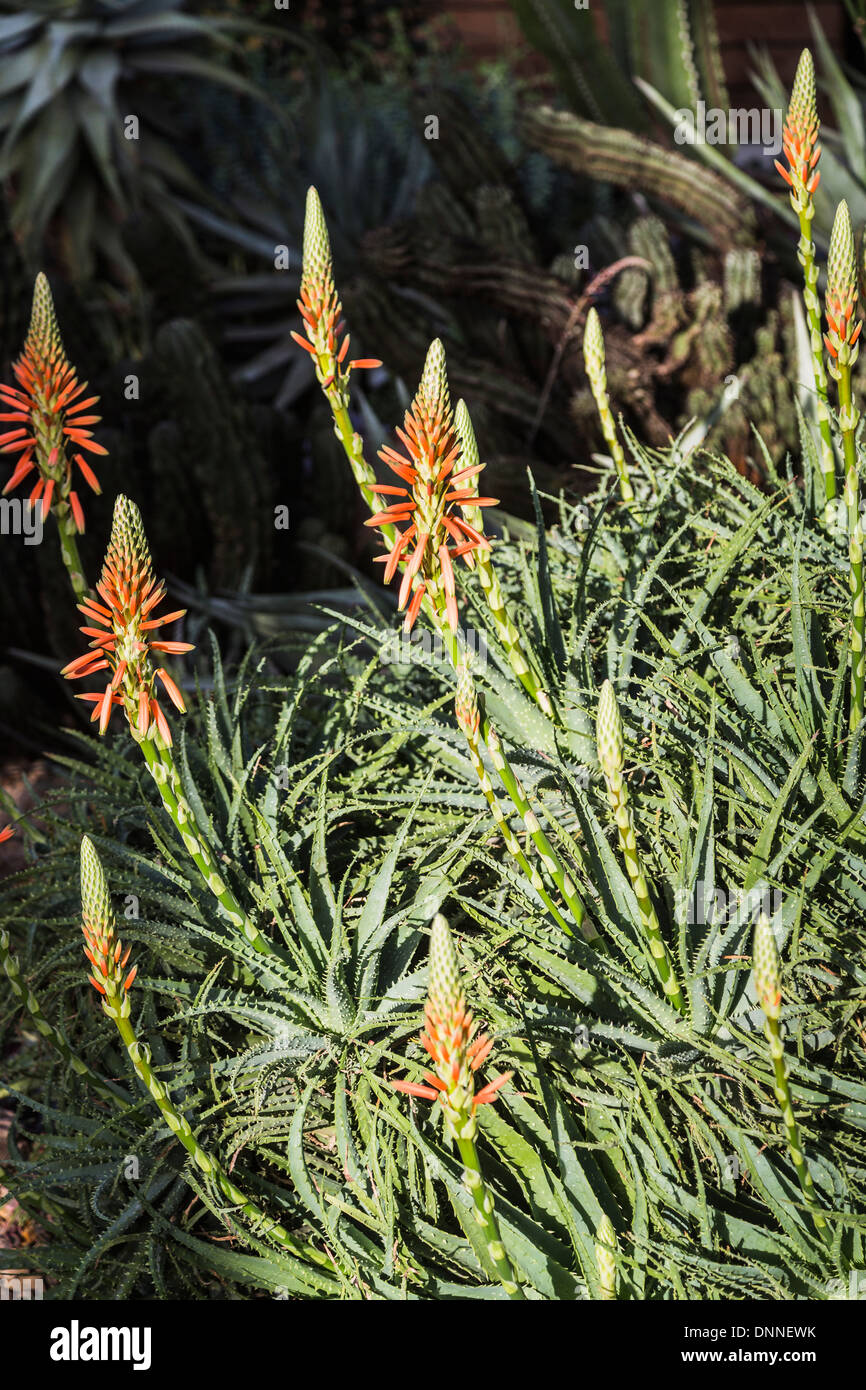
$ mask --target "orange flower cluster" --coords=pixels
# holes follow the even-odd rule
[[[798,64],[782,137],[783,150],[789,166],[787,170],[779,160],[774,161],[775,167],[791,189],[791,200],[794,210],[812,219],[812,199],[822,177],[816,167],[821,156],[821,146],[817,143],[820,124],[817,113],[813,58],[808,50],[804,50]]]
[[[90,426],[99,422],[100,416],[85,413],[98,403],[98,395],[81,399],[88,383],[78,383],[76,371],[67,359],[59,332],[47,279],[41,272],[36,281],[30,326],[21,357],[12,367],[20,387],[0,385],[0,401],[11,409],[0,415],[0,421],[15,425],[0,436],[0,451],[22,455],[2,492],[8,493],[36,469],[39,474],[30,494],[31,504],[41,500],[45,518],[56,495],[69,503],[77,531],[84,531],[84,514],[77,492],[71,488],[71,462],[67,451],[70,444],[77,447],[73,458],[86,482],[95,493],[101,492],[99,482],[80,450],[103,456],[108,451],[93,439]]]
[[[308,192],[306,206],[303,251],[303,269],[298,306],[303,319],[306,338],[292,330],[291,338],[314,358],[319,381],[325,391],[336,381],[341,391],[345,389],[349,373],[354,368],[375,368],[381,366],[381,360],[372,358],[347,360],[350,336],[342,337],[345,327],[343,320],[341,303],[334,284],[330,244],[324,216],[316,190],[312,187]]]
[[[416,619],[425,593],[442,596],[449,627],[456,632],[458,620],[453,560],[461,556],[471,569],[474,550],[490,550],[490,541],[465,519],[461,509],[496,505],[499,499],[477,496],[475,488],[465,485],[485,467],[481,464],[456,469],[462,451],[455,432],[446,374],[444,348],[436,339],[429,349],[419,389],[397,433],[407,452],[406,456],[386,445],[378,453],[386,464],[408,487],[376,484],[375,495],[399,498],[364,524],[371,526],[409,524],[398,535],[387,555],[376,558],[385,565],[384,580],[389,583],[400,563],[405,563],[398,602],[401,609],[408,607],[404,627],[409,632]],[[412,592],[415,576],[420,578]]]
[[[81,873],[82,927],[85,943],[84,952],[93,969],[88,979],[100,994],[112,1000],[117,996],[123,997],[133,983],[137,973],[136,964],[123,979],[123,972],[129,960],[131,946],[124,953],[122,941],[115,936],[114,919],[104,874],[93,844],[88,837],[84,835],[81,846]]]
[[[180,690],[165,668],[152,669],[151,652],[178,654],[194,649],[191,643],[153,639],[152,630],[183,617],[184,609],[157,617],[152,612],[164,597],[165,583],[153,577],[152,564],[138,509],[130,500],[121,495],[116,502],[111,536],[100,580],[95,587],[102,602],[90,597],[78,605],[89,623],[80,630],[91,639],[90,650],[69,663],[61,673],[68,679],[82,678],[102,669],[111,669],[112,675],[103,692],[79,695],[80,699],[94,703],[93,721],[99,720],[99,733],[105,733],[114,704],[124,706],[133,734],[142,740],[153,724],[166,744],[172,745],[171,730],[154,692],[156,676],[179,711],[186,711]]]
[[[425,1073],[424,1084],[399,1080],[390,1082],[395,1090],[430,1100],[439,1099],[444,1111],[446,1126],[452,1138],[472,1138],[475,1127],[475,1113],[478,1107],[492,1102],[500,1088],[511,1078],[511,1072],[498,1076],[475,1094],[474,1076],[491,1051],[494,1042],[486,1035],[474,1036],[477,1026],[467,1005],[460,981],[458,958],[448,922],[438,913],[431,926],[430,981],[425,1011],[426,1027],[419,1040],[432,1059],[435,1070]]]

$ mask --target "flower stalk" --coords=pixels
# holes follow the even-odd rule
[[[549,696],[543,686],[537,661],[526,651],[519,632],[509,611],[498,580],[489,550],[479,547],[473,555],[474,565],[494,624],[512,670],[543,713],[552,718],[553,711]],[[478,474],[482,467],[474,431],[466,404],[460,399],[454,413],[454,430],[460,445],[461,472],[467,480],[466,491],[476,495],[478,490]],[[473,499],[462,504],[463,518],[479,532],[483,532],[483,518],[479,502]]]
[[[336,435],[343,447],[356,481],[371,511],[378,509],[374,491],[376,480],[374,471],[365,459],[361,436],[354,430],[349,413],[350,390],[349,383],[352,369],[376,368],[382,364],[378,359],[348,359],[349,335],[343,336],[345,325],[342,319],[342,305],[334,285],[331,247],[323,211],[317,190],[311,186],[307,192],[303,244],[303,266],[298,307],[302,317],[305,337],[292,330],[291,337],[312,357],[316,375],[332,411]]]
[[[137,965],[126,973],[131,947],[125,950],[115,931],[115,922],[104,872],[96,850],[89,838],[84,835],[81,845],[81,887],[82,921],[86,955],[92,970],[88,978],[101,997],[103,1011],[115,1023],[133,1068],[171,1131],[182,1144],[199,1170],[238,1211],[259,1237],[270,1240],[299,1259],[326,1268],[334,1268],[331,1259],[311,1245],[299,1241],[278,1222],[271,1218],[231,1180],[220,1163],[203,1148],[182,1111],[175,1105],[168,1091],[155,1075],[150,1064],[150,1049],[138,1040],[132,1023],[129,993],[137,972]]]
[[[652,964],[666,997],[679,1013],[685,1014],[685,1004],[673,965],[663,940],[660,926],[637,845],[635,828],[624,775],[624,742],[622,722],[614,690],[610,680],[605,680],[600,694],[596,728],[598,757],[605,779],[610,807],[618,832],[620,845],[627,871],[637,902],[641,923],[646,937]]]
[[[814,64],[810,50],[804,49],[799,60],[783,132],[783,149],[788,168],[775,159],[775,167],[789,187],[791,205],[799,220],[800,232],[798,255],[804,278],[804,302],[809,333],[816,390],[816,410],[820,437],[819,460],[825,500],[825,525],[829,528],[835,527],[835,508],[836,488],[835,461],[828,398],[828,380],[824,364],[820,298],[817,289],[819,273],[812,233],[814,213],[814,194],[822,177],[817,167],[822,152],[818,139],[820,126],[817,111]]]
[[[854,240],[847,203],[843,201],[838,205],[831,237],[827,267],[826,316],[828,328],[824,341],[829,355],[828,368],[838,385],[839,425],[842,437],[845,477],[844,490],[849,546],[849,583],[851,598],[851,626],[850,645],[851,683],[849,727],[852,734],[858,727],[864,714],[864,674],[866,670],[866,607],[864,603],[863,544],[856,442],[856,430],[860,414],[852,400],[852,370],[858,356],[862,321],[853,319],[858,293]]]
[[[431,1059],[434,1069],[425,1073],[424,1082],[391,1081],[395,1090],[429,1100],[438,1100],[442,1110],[446,1135],[457,1146],[463,1165],[463,1182],[472,1199],[474,1219],[480,1228],[490,1263],[509,1298],[524,1299],[511,1263],[505,1251],[495,1213],[495,1197],[484,1181],[475,1142],[478,1106],[494,1102],[501,1087],[511,1078],[512,1072],[501,1074],[476,1093],[475,1074],[493,1048],[492,1038],[479,1034],[463,990],[456,947],[447,920],[438,913],[431,924],[428,997],[425,1007],[426,1026],[420,1040]]]
[[[832,1243],[826,1219],[815,1208],[815,1189],[794,1111],[780,1023],[782,1002],[780,959],[772,927],[766,913],[760,912],[755,928],[753,948],[753,979],[758,1002],[764,1014],[764,1032],[769,1046],[774,1075],[774,1093],[781,1112],[789,1152],[807,1205],[816,1229],[827,1244]]]
[[[185,609],[155,617],[155,610],[165,595],[165,581],[157,581],[138,508],[122,494],[116,501],[110,541],[96,593],[78,605],[88,622],[80,630],[91,639],[88,651],[65,666],[62,675],[76,680],[106,669],[111,674],[102,692],[77,696],[93,704],[92,721],[99,720],[99,734],[105,734],[115,705],[124,711],[133,740],[139,745],[165,808],[208,889],[220,903],[233,927],[239,928],[259,953],[271,953],[272,947],[249,918],[220,874],[214,853],[187,800],[173,759],[171,730],[157,693],[157,682],[179,712],[185,713],[185,703],[178,687],[163,665],[156,668],[154,658],[191,651],[193,644],[157,639],[154,630],[183,616]]]
[[[93,439],[91,427],[101,417],[88,413],[98,402],[98,395],[82,399],[88,383],[78,383],[76,371],[67,358],[58,327],[50,287],[41,271],[35,282],[30,324],[22,355],[12,367],[18,386],[0,385],[0,402],[7,408],[0,418],[8,427],[0,436],[0,452],[19,455],[16,465],[3,490],[4,495],[35,474],[28,504],[42,506],[43,521],[53,511],[58,528],[62,558],[78,601],[89,595],[77,547],[77,536],[85,530],[84,512],[77,492],[73,487],[72,461],[92,491],[99,494],[101,486],[82,452],[106,456],[107,450]]]
[[[599,315],[593,306],[588,312],[584,334],[584,362],[591,389],[599,415],[605,440],[612,457],[619,482],[620,494],[623,502],[630,503],[635,500],[622,447],[619,441],[608,398],[604,341]]]

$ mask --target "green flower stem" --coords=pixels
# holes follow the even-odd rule
[[[554,712],[550,697],[543,687],[524,650],[519,633],[509,612],[488,552],[481,549],[475,552],[475,565],[486,601],[509,664],[523,687],[546,717],[553,718]],[[481,529],[480,510],[477,522],[470,516],[466,517],[477,529]]]
[[[485,1240],[487,1253],[503,1288],[511,1299],[524,1301],[524,1296],[504,1249],[497,1221],[494,1214],[494,1197],[484,1182],[474,1140],[458,1138],[457,1145],[464,1168],[464,1184],[472,1197],[474,1206],[474,1218],[481,1229]]]
[[[169,1127],[186,1149],[201,1172],[214,1182],[224,1197],[238,1208],[257,1236],[268,1239],[301,1260],[333,1271],[333,1260],[313,1246],[296,1240],[282,1225],[269,1217],[256,1202],[246,1196],[232,1181],[217,1160],[207,1153],[198,1141],[184,1115],[176,1108],[164,1086],[155,1076],[150,1066],[148,1049],[138,1042],[129,1017],[114,1009],[110,1014],[116,1024],[135,1072],[149,1093]]]
[[[511,767],[503,749],[498,735],[486,715],[482,720],[482,733],[493,765],[517,811],[521,817],[545,867],[559,890],[585,940],[589,942],[599,941],[599,935],[593,924],[586,918],[586,910],[577,893],[576,887],[540,824],[527,798],[521,783]]]
[[[67,571],[76,599],[80,602],[89,595],[89,589],[83,571],[78,549],[77,538],[78,534],[69,502],[62,498],[53,507],[58,527],[62,559]]]
[[[616,1236],[610,1217],[604,1214],[596,1230],[595,1243],[596,1262],[599,1280],[600,1299],[604,1301],[617,1300],[616,1286],[617,1282],[616,1257]]]
[[[163,804],[206,885],[224,909],[233,926],[241,928],[248,941],[262,954],[273,954],[273,948],[244,911],[220,874],[212,851],[197,824],[192,809],[183,794],[181,784],[170,749],[159,739],[159,748],[153,739],[146,737],[139,742],[145,759],[159,791]]]
[[[540,825],[519,780],[514,773],[503,750],[498,736],[486,715],[482,715],[480,722],[481,732],[497,774],[535,845],[545,866],[571,912],[575,922],[588,943],[599,941],[599,935],[592,923],[586,919],[586,910],[577,894],[576,887]],[[442,638],[458,679],[464,663],[455,634],[451,632],[444,615],[444,601],[441,592],[429,586],[430,601],[429,610],[435,626]]]
[[[800,1185],[815,1227],[827,1244],[831,1244],[830,1230],[824,1217],[814,1209],[815,1191],[813,1180],[806,1161],[798,1124],[794,1113],[787,1066],[778,1018],[765,1015],[764,1033],[769,1044],[774,1073],[774,1091],[781,1113],[789,1151]]]
[[[57,1028],[48,1021],[35,994],[25,983],[17,958],[11,950],[8,932],[0,928],[0,961],[13,993],[21,1002],[40,1036],[47,1040],[68,1063],[77,1075],[87,1078],[93,1088],[116,1105],[124,1107],[129,1103],[85,1061],[74,1052]]]
[[[852,622],[850,642],[851,656],[851,692],[849,726],[852,733],[859,726],[864,714],[864,663],[866,659],[866,609],[864,603],[863,554],[863,536],[860,516],[859,478],[857,464],[855,436],[858,413],[853,407],[850,365],[840,365],[838,383],[839,401],[845,471],[844,497],[847,514],[849,546],[849,577],[852,611]]]
[[[584,358],[587,375],[599,415],[605,440],[611,454],[619,481],[621,498],[624,503],[634,502],[634,494],[630,481],[622,447],[619,441],[608,398],[604,342],[600,320],[596,308],[591,308],[587,316],[584,337]]]
[[[556,922],[567,935],[572,936],[573,932],[548,893],[537,868],[528,861],[502,810],[483,760],[477,734],[465,730],[471,761],[495,823],[508,851],[516,861],[523,875],[542,900]]]
[[[479,548],[474,555],[475,566],[490,614],[512,670],[527,692],[546,716],[553,719],[554,712],[549,696],[543,688],[538,663],[524,648],[519,631],[511,616],[497,577],[489,551]],[[475,434],[465,402],[460,399],[454,413],[454,428],[461,450],[457,471],[478,466],[480,458]],[[483,535],[484,520],[481,507],[474,507],[467,503],[463,508],[465,520]],[[476,475],[465,484],[477,494],[478,481]]]
[[[606,679],[600,692],[596,731],[597,751],[607,790],[609,803],[618,832],[619,840],[627,871],[637,902],[642,928],[647,941],[651,962],[667,998],[681,1014],[685,1014],[685,1003],[670,958],[666,949],[637,846],[636,834],[624,774],[624,732],[616,696],[611,682]]]
[[[817,289],[819,271],[816,262],[816,249],[811,237],[812,218],[814,210],[810,198],[808,208],[798,210],[801,235],[798,245],[798,255],[804,274],[804,302],[809,332],[817,399],[817,414],[820,436],[820,466],[824,484],[825,500],[825,523],[828,529],[834,527],[836,488],[835,464],[830,415],[828,405],[828,380],[823,357],[824,347],[822,332],[822,309]]]
[[[658,918],[649,893],[647,881],[637,845],[635,827],[624,781],[619,788],[613,789],[608,782],[609,803],[618,832],[620,846],[628,874],[637,902],[642,926],[646,936],[653,965],[666,996],[680,1014],[685,1014],[685,1002],[670,958],[664,943]]]

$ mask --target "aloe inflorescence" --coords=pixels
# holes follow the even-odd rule
[[[219,902],[234,927],[240,928],[259,952],[268,952],[271,947],[236,899],[219,870],[206,832],[200,827],[185,792],[173,758],[171,729],[156,693],[157,679],[179,712],[185,712],[184,696],[164,666],[155,667],[153,656],[182,654],[193,650],[191,643],[156,638],[152,633],[163,624],[179,620],[185,609],[157,617],[154,611],[165,595],[165,582],[156,578],[138,507],[123,495],[116,501],[111,535],[100,579],[95,586],[98,598],[86,597],[80,605],[88,622],[81,631],[91,638],[89,650],[62,669],[67,679],[80,679],[107,669],[112,675],[101,692],[78,696],[94,705],[92,721],[98,720],[100,735],[106,732],[113,707],[118,706],[124,711],[131,734],[140,747],[166,809],[209,890]]]
[[[478,1107],[494,1102],[499,1089],[511,1079],[511,1072],[499,1075],[476,1092],[474,1076],[491,1051],[494,1043],[488,1036],[477,1034],[477,1026],[467,1005],[461,980],[458,954],[447,920],[439,913],[431,924],[428,997],[425,1007],[426,1026],[420,1041],[433,1062],[433,1069],[425,1074],[423,1083],[398,1080],[391,1083],[395,1089],[440,1103],[447,1135],[458,1147],[464,1166],[464,1182],[472,1196],[474,1216],[484,1235],[487,1255],[506,1292],[513,1298],[523,1297],[505,1251],[494,1212],[494,1198],[483,1178],[475,1145]]]
[[[73,482],[72,461],[90,488],[98,494],[101,489],[97,478],[82,452],[105,456],[107,450],[93,438],[91,426],[98,423],[100,416],[89,413],[98,402],[98,396],[83,397],[88,383],[80,383],[63,347],[49,284],[42,272],[36,278],[29,329],[22,354],[12,367],[18,386],[0,385],[0,399],[7,408],[0,420],[14,426],[0,435],[0,451],[19,454],[18,461],[3,490],[4,495],[35,474],[29,497],[30,504],[41,503],[44,517],[53,510],[59,530],[62,556],[77,597],[84,598],[87,589],[75,537],[86,528],[83,508]]]
[[[864,663],[866,659],[866,610],[864,606],[863,561],[863,534],[860,513],[860,486],[855,437],[860,414],[853,401],[851,373],[858,356],[862,319],[855,322],[854,315],[858,295],[856,257],[849,210],[844,200],[838,206],[834,222],[827,265],[826,317],[828,330],[823,338],[829,355],[828,369],[838,384],[839,407],[838,418],[842,437],[845,471],[844,497],[848,522],[849,578],[851,597],[851,689],[849,722],[852,732],[859,726],[864,714]]]

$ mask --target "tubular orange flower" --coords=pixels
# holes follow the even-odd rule
[[[429,348],[419,389],[397,433],[409,457],[386,445],[378,454],[408,487],[378,484],[374,488],[375,495],[398,499],[364,523],[369,526],[409,524],[397,536],[388,554],[376,558],[385,565],[384,580],[389,583],[400,564],[404,566],[399,598],[400,609],[408,607],[404,626],[407,631],[413,626],[425,593],[443,600],[449,627],[456,632],[458,621],[455,584],[452,560],[460,556],[471,569],[475,550],[490,550],[490,541],[463,515],[467,505],[476,508],[497,504],[498,499],[477,496],[476,488],[468,485],[485,466],[479,462],[459,469],[461,446],[455,430],[447,380],[443,345],[437,338]],[[415,576],[419,580],[409,601]]]
[[[460,979],[457,953],[446,919],[439,913],[432,922],[430,949],[430,978],[427,1002],[425,1006],[426,1028],[419,1039],[433,1061],[435,1070],[425,1073],[425,1084],[402,1081],[391,1081],[393,1089],[431,1100],[439,1099],[443,1108],[447,1133],[455,1140],[471,1140],[475,1134],[477,1108],[494,1100],[498,1091],[512,1076],[511,1072],[500,1075],[476,1093],[474,1075],[489,1055],[494,1042],[485,1035],[475,1036],[477,1025],[467,1007]]]
[[[330,242],[318,192],[312,186],[307,193],[303,250],[303,269],[298,304],[307,338],[292,330],[291,337],[314,358],[318,380],[325,391],[335,385],[340,396],[345,398],[350,371],[354,368],[374,368],[382,365],[379,359],[347,359],[350,337],[344,335],[345,325],[342,319],[342,306],[334,284]]]
[[[162,666],[154,671],[150,653],[182,653],[194,649],[191,643],[153,639],[152,630],[181,618],[186,610],[179,610],[157,617],[153,611],[164,597],[165,583],[153,577],[152,563],[138,509],[128,498],[119,495],[115,505],[112,531],[101,576],[95,588],[100,600],[88,597],[78,605],[89,623],[80,630],[91,639],[89,650],[63,668],[62,674],[69,679],[79,679],[100,670],[111,670],[111,678],[102,692],[83,694],[77,698],[94,703],[93,721],[99,720],[99,734],[105,733],[114,704],[124,707],[134,737],[139,741],[156,731],[166,745],[172,745],[171,730],[154,692],[157,677],[174,705],[183,713],[185,707],[180,690]]]
[[[74,445],[74,459],[87,483],[95,493],[100,491],[99,483],[80,450],[103,456],[108,451],[94,440],[90,426],[98,423],[100,416],[88,413],[98,401],[98,396],[83,397],[88,383],[78,383],[76,370],[68,360],[61,339],[47,278],[41,273],[36,277],[30,326],[21,356],[12,368],[19,387],[0,385],[0,400],[8,409],[0,415],[0,421],[12,426],[0,435],[0,452],[21,455],[2,492],[9,492],[35,471],[37,476],[30,495],[30,502],[41,500],[45,516],[53,503],[68,503],[78,532],[84,529],[83,511],[77,496],[71,489],[71,463],[67,448]]]
[[[11,838],[14,833],[14,827],[10,825],[0,829],[0,843],[1,843]]]
[[[131,950],[130,946],[124,951],[123,944],[115,934],[115,923],[104,873],[94,846],[88,837],[84,835],[81,845],[81,876],[82,928],[85,942],[84,952],[92,968],[88,980],[103,998],[103,1007],[107,1013],[124,1017],[129,1014],[129,1002],[126,996],[137,974],[137,965],[124,976]]]

